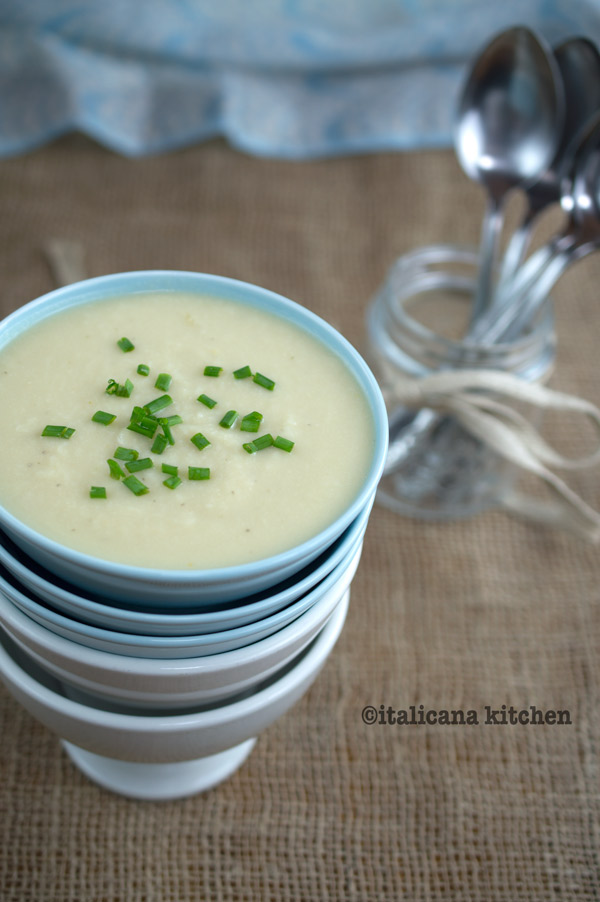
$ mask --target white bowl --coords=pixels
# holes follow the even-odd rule
[[[190,658],[220,654],[257,643],[287,626],[307,611],[337,583],[353,562],[362,543],[360,534],[337,566],[315,587],[282,609],[260,619],[235,628],[197,635],[175,636],[146,636],[95,627],[63,615],[38,602],[29,594],[23,590],[4,568],[0,566],[0,599],[4,597],[36,623],[52,633],[85,647],[115,654],[145,658]]]
[[[0,532],[0,563],[33,597],[34,601],[79,622],[78,631],[84,631],[87,625],[142,636],[194,636],[237,628],[257,621],[290,605],[322,581],[342,560],[364,535],[374,499],[373,495],[354,521],[344,532],[322,555],[292,578],[262,593],[212,608],[204,607],[199,611],[185,612],[171,606],[167,597],[161,607],[142,610],[111,605],[108,600],[86,594],[49,573],[28,557],[5,535]],[[33,612],[23,608],[32,617]]]
[[[101,699],[143,707],[153,710],[181,708],[216,702],[250,688],[286,665],[314,638],[349,588],[359,562],[362,546],[360,546],[319,600],[295,620],[269,637],[246,647],[209,656],[177,659],[153,659],[116,654],[89,648],[54,634],[25,615],[7,599],[0,595],[0,623],[6,632],[38,665],[61,681]]]
[[[313,682],[340,635],[347,612],[348,596],[346,592],[325,626],[307,650],[282,674],[262,684],[248,697],[207,710],[181,715],[144,716],[115,713],[83,705],[66,697],[59,683],[24,663],[17,653],[11,653],[9,643],[0,635],[0,676],[10,692],[35,718],[61,737],[72,760],[92,779],[101,785],[123,795],[144,799],[172,799],[192,794],[208,788],[231,774],[248,755],[258,734],[291,708]]]

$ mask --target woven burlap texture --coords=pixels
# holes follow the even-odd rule
[[[246,763],[229,780],[205,794],[172,803],[127,801],[92,784],[71,765],[56,739],[0,688],[0,898],[5,902],[182,902],[190,900],[423,900],[516,902],[600,898],[599,674],[600,602],[598,551],[576,539],[493,512],[466,522],[429,524],[401,518],[375,506],[344,632],[316,683],[296,707],[262,734]],[[78,239],[84,244],[89,275],[144,268],[203,270],[255,282],[296,299],[329,320],[359,347],[363,344],[365,307],[396,256],[425,243],[477,243],[484,197],[464,176],[450,151],[365,156],[301,163],[255,159],[216,141],[175,154],[135,161],[123,159],[77,136],[24,157],[0,163],[0,265],[2,314],[54,287],[42,249],[49,238]],[[598,262],[590,258],[568,273],[555,291],[559,347],[554,386],[598,402]],[[360,715],[366,705],[407,708],[476,710],[481,723],[469,726],[366,724]],[[505,705],[570,711],[571,725],[485,725],[485,708]],[[580,453],[583,439],[567,421],[548,424],[564,453]],[[571,483],[591,504],[600,504],[600,474],[594,470],[574,475]],[[4,436],[15,413],[4,411]]]

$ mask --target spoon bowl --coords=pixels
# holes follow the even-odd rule
[[[530,29],[518,26],[503,32],[490,42],[476,60],[465,85],[458,107],[455,134],[455,150],[463,169],[469,177],[479,182],[487,189],[488,201],[483,223],[480,248],[481,260],[472,318],[474,322],[488,305],[497,244],[502,221],[502,208],[505,197],[513,189],[536,181],[552,162],[561,133],[564,114],[564,99],[558,66],[551,52]]]
[[[581,36],[564,41],[553,50],[563,83],[565,102],[565,112],[562,133],[553,161],[540,179],[526,189],[527,207],[523,220],[510,239],[505,254],[499,279],[499,287],[493,304],[499,303],[504,293],[502,288],[514,274],[525,256],[535,222],[543,210],[552,204],[559,202],[565,193],[565,180],[569,179],[574,157],[590,119],[600,110],[600,53],[591,41]]]
[[[474,330],[475,337],[491,342],[506,341],[517,335],[529,325],[554,284],[568,266],[600,247],[600,113],[586,127],[584,138],[575,154],[571,174],[560,204],[570,214],[565,229],[539,250],[524,264],[510,284],[511,300],[496,311],[478,321]]]

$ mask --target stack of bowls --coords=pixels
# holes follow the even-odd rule
[[[59,735],[73,762],[94,781],[125,796],[148,799],[176,798],[206,789],[231,774],[249,754],[258,733],[289,709],[312,683],[341,632],[348,607],[350,586],[359,562],[365,531],[387,451],[387,419],[379,388],[358,353],[329,326],[298,305],[251,286],[216,277],[177,273],[131,273],[91,280],[52,293],[23,308],[0,324],[0,348],[38,319],[40,305],[55,311],[90,298],[136,291],[136,286],[214,291],[216,286],[252,304],[278,304],[337,353],[355,376],[373,411],[374,437],[372,460],[360,490],[336,521],[300,545],[269,558],[219,569],[159,570],[113,562],[72,549],[36,532],[0,505],[0,676],[11,693],[31,714]]]

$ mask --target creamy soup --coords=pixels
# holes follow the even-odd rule
[[[332,523],[354,499],[366,476],[374,450],[374,421],[364,393],[346,366],[316,338],[280,317],[236,302],[194,294],[155,292],[89,303],[53,316],[15,339],[0,354],[0,401],[4,414],[0,458],[0,500],[4,507],[38,532],[70,547],[109,560],[147,567],[186,569],[223,567],[268,557],[302,543]],[[129,429],[133,409],[148,406],[154,418],[171,418],[150,437]],[[41,435],[46,426],[61,426],[76,430],[67,438]],[[256,432],[241,430],[245,416],[262,414]],[[98,411],[116,417],[107,425],[92,418]],[[173,403],[155,410],[152,402],[167,395]],[[125,352],[118,343],[125,336],[135,347]],[[218,375],[204,374],[207,367],[217,367]],[[154,387],[160,373],[171,377]],[[133,423],[139,423],[143,414],[138,410]],[[128,451],[137,461],[124,461]],[[252,417],[243,424],[253,429]]]

